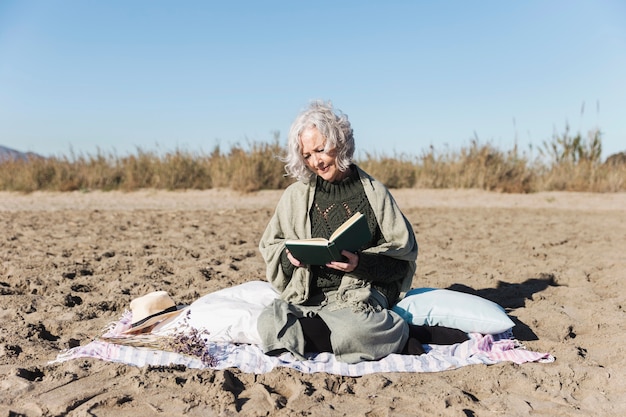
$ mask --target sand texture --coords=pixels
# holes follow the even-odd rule
[[[153,290],[167,290],[179,303],[190,303],[204,294],[247,281],[264,279],[264,264],[256,246],[281,192],[269,191],[243,195],[226,190],[176,192],[144,191],[129,193],[0,193],[0,416],[142,416],[146,415],[245,416],[626,416],[626,222],[626,194],[549,193],[511,195],[462,190],[395,190],[394,195],[415,229],[420,248],[414,287],[430,286],[468,291],[494,301],[505,307],[516,323],[514,333],[530,350],[554,354],[555,363],[476,365],[439,373],[404,373],[374,374],[356,378],[322,374],[304,374],[287,368],[256,376],[233,369],[223,371],[186,369],[181,367],[141,368],[90,359],[48,364],[63,349],[89,343],[128,308],[131,299]]]

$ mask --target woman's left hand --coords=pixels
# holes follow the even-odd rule
[[[326,267],[332,268],[341,271],[346,272],[350,272],[354,271],[357,267],[359,262],[359,258],[358,253],[354,253],[344,250],[343,249],[342,255],[347,258],[347,262],[334,261],[327,264],[326,263]]]

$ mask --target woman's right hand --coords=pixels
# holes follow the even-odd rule
[[[297,267],[302,267],[306,266],[302,263],[292,255],[288,249],[286,249],[286,253],[288,258],[292,265],[296,266]]]

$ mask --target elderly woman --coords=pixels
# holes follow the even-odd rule
[[[288,136],[288,154],[285,160],[287,174],[299,180],[286,189],[261,239],[259,247],[267,266],[267,279],[280,293],[280,298],[266,308],[259,319],[258,328],[267,354],[291,351],[296,357],[303,358],[305,352],[333,352],[340,361],[351,363],[367,360],[375,360],[404,349],[409,337],[409,327],[403,319],[390,309],[411,285],[416,266],[418,247],[413,230],[386,187],[352,162],[355,147],[353,131],[346,115],[334,110],[330,103],[314,102],[294,120]],[[285,240],[318,237],[328,238],[333,231],[357,211],[366,215],[372,239],[357,252],[342,251],[344,259],[319,266],[304,265],[285,248]]]

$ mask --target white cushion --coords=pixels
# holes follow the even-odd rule
[[[174,320],[162,326],[158,326],[153,332],[159,334],[169,334],[184,330],[185,321],[189,326],[200,331],[208,332],[206,339],[211,341],[218,342],[261,344],[260,336],[257,329],[257,323],[260,312],[279,295],[268,282],[260,281],[254,281],[223,289],[206,295],[196,300],[188,307],[189,315],[185,311]]]
[[[393,310],[401,316],[408,322],[416,325],[443,326],[460,330],[470,333],[497,334],[512,328],[515,324],[507,315],[503,308],[497,304],[478,296],[445,289],[427,288],[417,288],[409,291],[405,297],[394,306]]]

